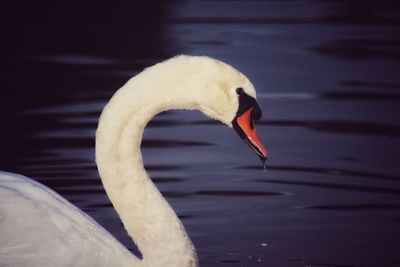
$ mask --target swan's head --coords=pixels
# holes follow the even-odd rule
[[[268,156],[267,152],[256,132],[255,126],[255,122],[261,118],[262,112],[260,107],[256,99],[256,92],[252,84],[247,77],[229,65],[217,60],[207,57],[195,57],[181,56],[176,59],[186,61],[185,63],[187,74],[191,76],[190,80],[191,84],[186,86],[197,87],[195,91],[200,93],[197,97],[200,110],[207,115],[224,123],[233,128],[260,158],[264,163]]]

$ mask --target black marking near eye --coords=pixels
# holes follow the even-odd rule
[[[242,88],[242,92],[239,96],[239,105],[238,110],[236,116],[237,117],[241,115],[252,107],[253,107],[252,113],[251,115],[253,120],[258,120],[261,118],[262,114],[261,108],[259,106],[256,100],[252,97],[246,94]]]

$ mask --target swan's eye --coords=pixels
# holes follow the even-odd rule
[[[236,89],[237,96],[238,94],[239,96],[243,94],[243,88],[240,87]]]

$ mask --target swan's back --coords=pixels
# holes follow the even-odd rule
[[[130,252],[102,227],[76,207],[49,188],[26,177],[5,172],[0,172],[0,267],[6,266],[21,267],[30,266],[34,267],[59,266],[135,266],[139,261]]]

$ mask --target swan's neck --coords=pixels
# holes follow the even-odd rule
[[[162,80],[150,80],[150,75],[143,74],[132,79],[115,94],[102,113],[96,136],[96,160],[102,181],[108,195],[129,234],[134,240],[143,256],[142,265],[156,267],[161,266],[188,267],[197,266],[197,259],[195,250],[183,226],[173,210],[162,196],[149,177],[143,165],[140,147],[144,128],[151,118],[162,111],[170,109],[192,109],[198,106],[193,95],[187,97],[182,84],[176,85],[172,88],[160,88],[160,84],[170,86]]]

